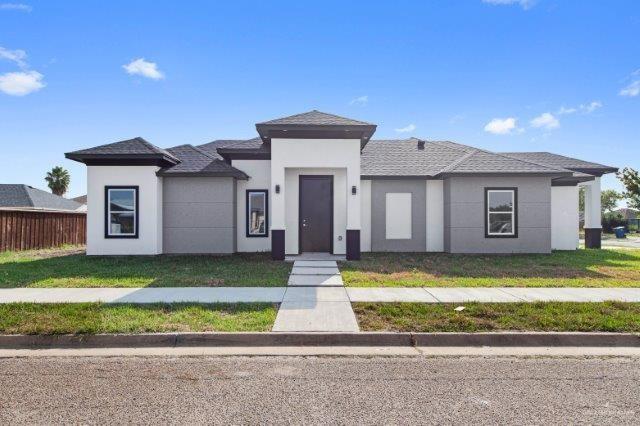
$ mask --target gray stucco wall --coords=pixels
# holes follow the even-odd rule
[[[392,252],[419,252],[426,251],[426,180],[403,179],[399,180],[382,180],[374,179],[371,184],[371,250],[381,252],[387,251]],[[411,216],[412,222],[411,239],[386,239],[386,193],[412,193],[411,202],[412,209]]]
[[[444,247],[445,251],[455,253],[547,253],[551,251],[551,177],[515,176],[513,177],[453,177],[444,179],[444,224],[445,230]],[[485,238],[485,212],[484,191],[486,187],[518,187],[518,204],[517,208],[518,238]]]
[[[204,253],[221,254],[232,253],[236,251],[236,201],[235,179],[231,178],[199,177],[163,177],[163,253],[184,253],[195,254]]]

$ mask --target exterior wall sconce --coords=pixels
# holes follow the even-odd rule
[[[352,191],[352,195],[356,195],[357,193],[357,188],[354,184],[354,186],[352,186],[351,193]]]
[[[280,185],[276,184],[275,187],[275,193],[278,194],[280,193]]]

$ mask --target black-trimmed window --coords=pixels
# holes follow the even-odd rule
[[[246,190],[246,237],[268,237],[268,190]]]
[[[105,238],[138,238],[139,218],[138,186],[105,186]]]
[[[485,237],[490,238],[516,238],[518,233],[517,222],[517,188],[510,187],[508,188],[485,188]]]

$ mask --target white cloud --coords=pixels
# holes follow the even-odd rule
[[[585,104],[581,104],[576,107],[570,107],[568,108],[563,106],[557,111],[557,115],[564,115],[573,114],[577,112],[581,112],[585,114],[589,114],[592,113],[603,106],[602,102],[593,100],[589,103]]]
[[[560,123],[558,119],[552,114],[548,112],[546,112],[533,119],[530,123],[532,127],[538,128],[542,128],[548,130],[554,129],[559,127]]]
[[[624,88],[619,91],[619,95],[622,96],[631,97],[635,97],[639,95],[640,93],[640,80],[635,80],[628,85]]]
[[[26,71],[24,72],[11,72],[0,75],[0,90],[6,94],[14,96],[23,96],[41,89],[46,86],[42,80],[44,76],[36,71]]]
[[[414,131],[416,129],[416,125],[414,124],[410,124],[402,128],[399,128],[395,129],[396,132],[401,133],[406,133]]]
[[[29,5],[16,3],[2,3],[4,4],[0,4],[0,10],[14,10],[26,12],[31,12],[33,8]]]
[[[582,111],[588,114],[593,112],[597,109],[601,108],[603,104],[599,101],[593,101],[588,104],[581,104],[580,107],[581,111]]]
[[[517,124],[517,119],[512,117],[507,118],[495,118],[485,125],[484,130],[489,133],[501,135],[511,134],[516,131],[518,131]]]
[[[21,50],[10,50],[0,46],[0,59],[8,60],[15,63],[21,68],[26,68],[27,64],[25,60],[27,56],[25,51]]]
[[[160,71],[159,71],[156,63],[146,61],[144,58],[139,58],[123,66],[127,73],[133,75],[139,75],[155,80],[159,80],[164,78],[164,74]]]
[[[494,5],[518,5],[522,7],[522,9],[527,10],[534,6],[537,0],[482,0],[483,3]]]
[[[356,105],[363,106],[367,104],[368,102],[368,96],[366,95],[352,99],[349,103],[349,105]]]

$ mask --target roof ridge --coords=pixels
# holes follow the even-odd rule
[[[214,160],[218,160],[218,159],[197,146],[196,146],[189,144],[188,145],[196,151],[202,154],[213,161]]]
[[[28,188],[33,188],[25,184],[19,184],[25,195],[30,204],[30,207],[35,207],[35,204],[33,199],[30,193],[27,189]]]
[[[447,172],[454,168],[462,162],[470,157],[476,153],[480,151],[478,150],[473,150],[468,152],[464,155],[453,162],[438,172],[433,175],[435,176]]]
[[[565,168],[556,168],[555,166],[551,167],[550,165],[533,161],[531,160],[526,160],[514,157],[505,153],[499,153],[499,155],[510,158],[520,161],[552,169],[565,172],[569,172],[573,173],[573,171]],[[539,153],[543,153],[541,150]]]

